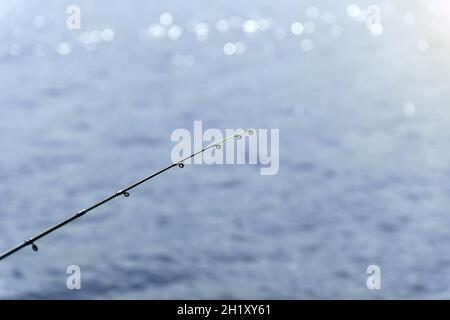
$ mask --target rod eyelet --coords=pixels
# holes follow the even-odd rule
[[[125,191],[124,190],[123,194],[125,197],[129,197],[130,196],[129,192]]]
[[[179,168],[184,168],[184,164],[182,163],[180,163],[178,164]]]

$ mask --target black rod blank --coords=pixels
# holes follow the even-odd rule
[[[35,236],[27,240],[21,244],[7,251],[0,255],[0,260],[2,260],[9,256],[30,245],[34,251],[38,251],[38,246],[34,243],[38,240],[86,214],[90,211],[112,200],[117,197],[122,196],[129,197],[129,191],[151,179],[177,166],[180,168],[184,168],[184,162],[206,151],[211,148],[215,147],[219,149],[224,142],[232,138],[236,138],[241,139],[242,135],[246,134],[253,135],[253,130],[244,130],[246,131],[227,137],[219,142],[212,144],[193,154],[154,173],[120,190],[97,203],[85,209],[81,210],[74,215],[66,219]]]

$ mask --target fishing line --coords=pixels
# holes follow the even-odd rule
[[[214,147],[218,149],[228,140],[234,138],[241,139],[244,134],[253,135],[253,130],[245,130],[240,133],[229,136],[218,142],[210,145],[197,152],[194,153],[187,157],[164,168],[159,171],[148,176],[118,191],[112,195],[89,207],[78,212],[74,215],[66,219],[42,232],[0,255],[0,261],[26,247],[31,246],[36,253],[39,249],[35,242],[75,220],[83,216],[94,209],[120,196],[129,197],[131,190],[151,179],[175,167],[184,168],[184,162]]]

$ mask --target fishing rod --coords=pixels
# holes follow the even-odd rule
[[[129,197],[130,195],[129,191],[149,180],[175,167],[184,168],[184,162],[214,147],[218,149],[228,140],[234,138],[241,139],[243,135],[247,133],[250,135],[254,134],[252,130],[247,129],[239,133],[227,137],[217,143],[212,144],[193,154],[160,170],[157,172],[143,178],[120,190],[108,197],[85,209],[79,211],[74,215],[60,222],[37,235],[30,238],[21,244],[7,251],[0,255],[0,261],[26,247],[31,246],[36,253],[39,249],[35,242],[66,225],[75,220],[83,216],[92,210],[120,196]]]

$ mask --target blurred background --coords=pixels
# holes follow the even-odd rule
[[[194,120],[202,120],[205,128],[280,128],[280,170],[276,176],[260,176],[258,166],[189,166],[166,173],[123,198],[110,203],[40,241],[38,254],[28,248],[0,263],[0,298],[50,299],[274,298],[296,299],[335,298],[450,298],[449,138],[450,5],[449,1],[302,1],[298,0],[206,1],[74,1],[0,0],[0,251],[6,250],[131,182],[170,163],[171,133],[176,128],[192,129]],[[82,291],[66,289],[66,268],[73,263],[82,269]],[[381,268],[381,290],[368,290],[366,268],[373,263]],[[73,3],[81,9],[81,30],[68,30],[66,8]],[[380,18],[373,28],[366,20],[373,18],[366,8],[379,8]]]

